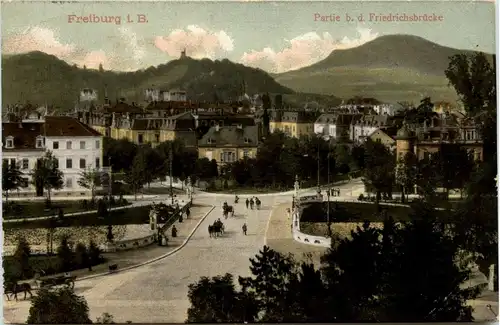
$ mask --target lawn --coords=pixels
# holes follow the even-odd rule
[[[145,206],[133,207],[111,211],[111,222],[113,225],[142,224],[149,222],[149,216],[150,206]],[[100,226],[107,225],[107,221],[99,217],[96,212],[91,212],[72,217],[72,216],[65,217],[61,219],[57,219],[57,227],[88,226]],[[18,222],[3,222],[3,229],[13,229],[22,228],[26,229],[41,228],[48,228],[52,225],[50,219],[40,219],[36,220],[26,220]]]
[[[148,189],[147,187],[143,189],[141,194],[148,195],[170,195],[171,191],[169,187],[160,187],[150,188]],[[176,188],[171,189],[173,190],[174,195],[185,195],[187,191]]]
[[[2,215],[4,219],[28,218],[46,216],[58,215],[59,209],[61,209],[65,215],[71,213],[95,210],[97,208],[92,208],[86,207],[82,204],[83,200],[52,201],[52,205],[50,209],[45,209],[45,201],[41,200],[39,201],[11,201],[7,204],[17,207],[8,209],[5,208],[6,204],[4,203],[4,207]],[[117,202],[113,205],[114,207],[128,205],[128,202],[120,204]]]
[[[381,204],[380,206],[382,213],[377,213],[375,204],[351,202],[330,202],[330,216],[332,222],[362,222],[366,221],[375,222],[383,222],[385,213],[390,217],[391,215],[396,222],[410,221],[410,216],[411,208],[403,206],[392,206]],[[321,203],[312,203],[307,205],[304,209],[301,216],[301,222],[327,222],[326,208],[327,202]],[[445,211],[437,211],[438,217],[446,221],[449,221],[450,213]]]
[[[35,272],[43,271],[46,276],[69,270],[63,270],[61,260],[55,255],[33,255],[29,257],[29,264],[32,272],[28,272],[25,276],[20,279],[21,280],[29,279],[33,277]],[[21,273],[19,268],[19,264],[16,262],[12,256],[4,256],[2,263],[4,271],[4,276],[15,275],[20,275]],[[103,257],[98,263],[99,265],[107,261]],[[72,268],[72,270],[82,268],[77,266],[76,268]],[[98,265],[95,264],[91,266]]]

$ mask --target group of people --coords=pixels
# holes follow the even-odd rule
[[[248,210],[249,205],[252,210],[255,204],[258,210],[259,208],[260,210],[261,202],[257,197],[253,197],[249,199],[247,198],[245,203]]]

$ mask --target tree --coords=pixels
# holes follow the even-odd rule
[[[210,278],[203,277],[197,282],[189,285],[188,297],[191,303],[187,313],[188,314],[187,323],[241,323],[245,321],[254,321],[257,315],[256,308],[252,310],[248,308],[252,304],[248,304],[248,300],[244,300],[242,295],[235,289],[232,275],[227,273],[223,276],[218,276]]]
[[[126,173],[125,180],[132,189],[136,200],[137,200],[137,193],[143,186],[147,181],[148,176],[147,175],[147,163],[143,154],[138,154],[133,161],[132,169]]]
[[[264,322],[295,322],[299,317],[294,313],[298,310],[292,307],[296,305],[296,297],[295,292],[289,290],[289,284],[298,282],[298,273],[296,269],[296,264],[292,257],[283,255],[271,249],[266,245],[255,257],[250,259],[251,264],[250,269],[253,277],[240,277],[239,282],[244,292],[249,292],[254,294],[261,316],[259,321]]]
[[[13,164],[3,163],[2,166],[2,188],[5,193],[5,197],[6,203],[8,202],[9,192],[17,189],[21,186],[23,182],[22,175],[23,175],[19,168],[18,164]]]
[[[89,261],[90,265],[95,265],[101,262],[102,257],[101,256],[101,251],[94,241],[92,239],[89,244],[88,251]]]
[[[98,68],[99,72],[102,72],[100,73],[104,72],[103,66],[102,63],[100,63]]]
[[[444,72],[451,86],[453,86],[460,98],[468,115],[472,117],[475,116],[485,108],[488,107],[492,108],[496,107],[496,85],[495,56],[489,58],[485,53],[480,52],[476,52],[472,55],[458,54],[451,57],[448,67]]]
[[[357,227],[356,231],[351,231],[351,238],[345,238],[335,247],[331,247],[321,259],[321,271],[327,287],[331,307],[335,312],[333,316],[339,322],[364,322],[377,320],[376,316],[378,303],[375,298],[381,284],[379,280],[381,261],[379,259],[381,248],[379,237],[380,231],[371,227],[369,223],[365,222],[362,227]]]
[[[103,142],[104,160],[110,162],[113,169],[113,172],[128,171],[132,168],[132,164],[135,156],[136,156],[138,148],[137,145],[125,139],[116,140],[108,137],[105,137]]]
[[[115,324],[114,319],[114,318],[111,314],[107,313],[104,313],[101,315],[102,316],[97,318],[96,323],[101,324]]]
[[[397,230],[392,242],[393,247],[390,256],[384,256],[384,261],[391,263],[382,277],[386,284],[385,289],[382,293],[383,299],[383,316],[378,321],[385,322],[439,322],[472,321],[472,308],[467,305],[467,300],[476,298],[479,290],[472,288],[460,288],[470,277],[470,270],[456,262],[458,248],[452,237],[444,234],[442,220],[437,219],[436,210],[428,205],[421,204],[414,207],[411,217],[412,221]]]
[[[47,190],[47,200],[50,204],[51,200],[51,191],[61,189],[63,186],[63,173],[59,170],[58,165],[58,160],[53,155],[51,151],[47,151],[44,157],[40,158],[37,162],[35,169],[31,171],[32,183],[36,186],[40,186]]]
[[[57,255],[59,260],[61,264],[61,269],[64,271],[68,271],[72,269],[74,265],[74,255],[72,250],[69,245],[69,237],[67,236],[62,236],[60,244],[57,250]]]
[[[87,250],[87,248],[83,243],[79,243],[76,245],[75,252],[75,263],[77,267],[82,268],[89,267],[90,263],[89,262],[89,258]]]
[[[363,172],[363,182],[367,188],[376,191],[376,202],[377,206],[383,192],[389,195],[392,193],[392,186],[394,181],[395,159],[389,149],[382,144],[371,140],[372,139],[367,139],[365,146],[365,165],[366,167]]]
[[[23,237],[18,237],[18,244],[14,253],[13,257],[19,267],[20,274],[18,274],[19,278],[24,279],[22,278],[27,278],[31,276],[33,271],[30,262],[31,249],[29,244],[27,240]]]
[[[395,177],[395,182],[400,186],[401,190],[401,202],[404,203],[405,201],[405,194],[406,194],[412,191],[414,185],[416,184],[418,172],[417,165],[418,162],[416,156],[412,152],[408,152],[403,156],[399,158],[396,166]]]
[[[72,289],[68,287],[64,287],[56,290],[40,289],[37,295],[32,298],[31,305],[27,322],[29,324],[91,324],[92,322],[89,317],[89,309],[86,300],[81,296],[77,296]]]
[[[97,169],[89,168],[88,169],[81,172],[80,175],[78,182],[79,185],[91,191],[91,196],[93,202],[95,198],[95,191],[97,187],[101,185],[100,174],[100,173]]]

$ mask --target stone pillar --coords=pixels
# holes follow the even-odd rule
[[[490,291],[494,291],[494,287],[495,271],[495,264],[491,264],[489,268],[488,287],[489,292]]]
[[[298,199],[298,192],[300,188],[298,176],[297,174],[295,177],[294,189],[295,191],[295,198]]]
[[[154,206],[153,206],[150,211],[149,215],[150,217],[150,221],[151,231],[154,233],[156,233],[157,229],[157,215]]]

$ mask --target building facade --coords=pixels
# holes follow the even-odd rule
[[[64,117],[49,116],[36,120],[27,120],[15,122],[2,123],[2,152],[3,164],[17,164],[23,174],[24,183],[18,192],[22,195],[35,194],[35,187],[30,182],[30,173],[36,166],[38,160],[44,156],[47,151],[51,151],[57,160],[59,169],[63,174],[63,180],[64,184],[62,190],[54,191],[54,195],[66,194],[70,195],[79,194],[88,194],[88,190],[78,184],[82,171],[94,169],[101,170],[103,166],[103,136],[88,126],[71,117]]]
[[[258,126],[216,126],[210,128],[208,132],[198,141],[198,150],[199,158],[206,158],[210,160],[215,159],[220,167],[237,161],[246,158],[256,158],[257,150],[259,143],[258,130]]]

